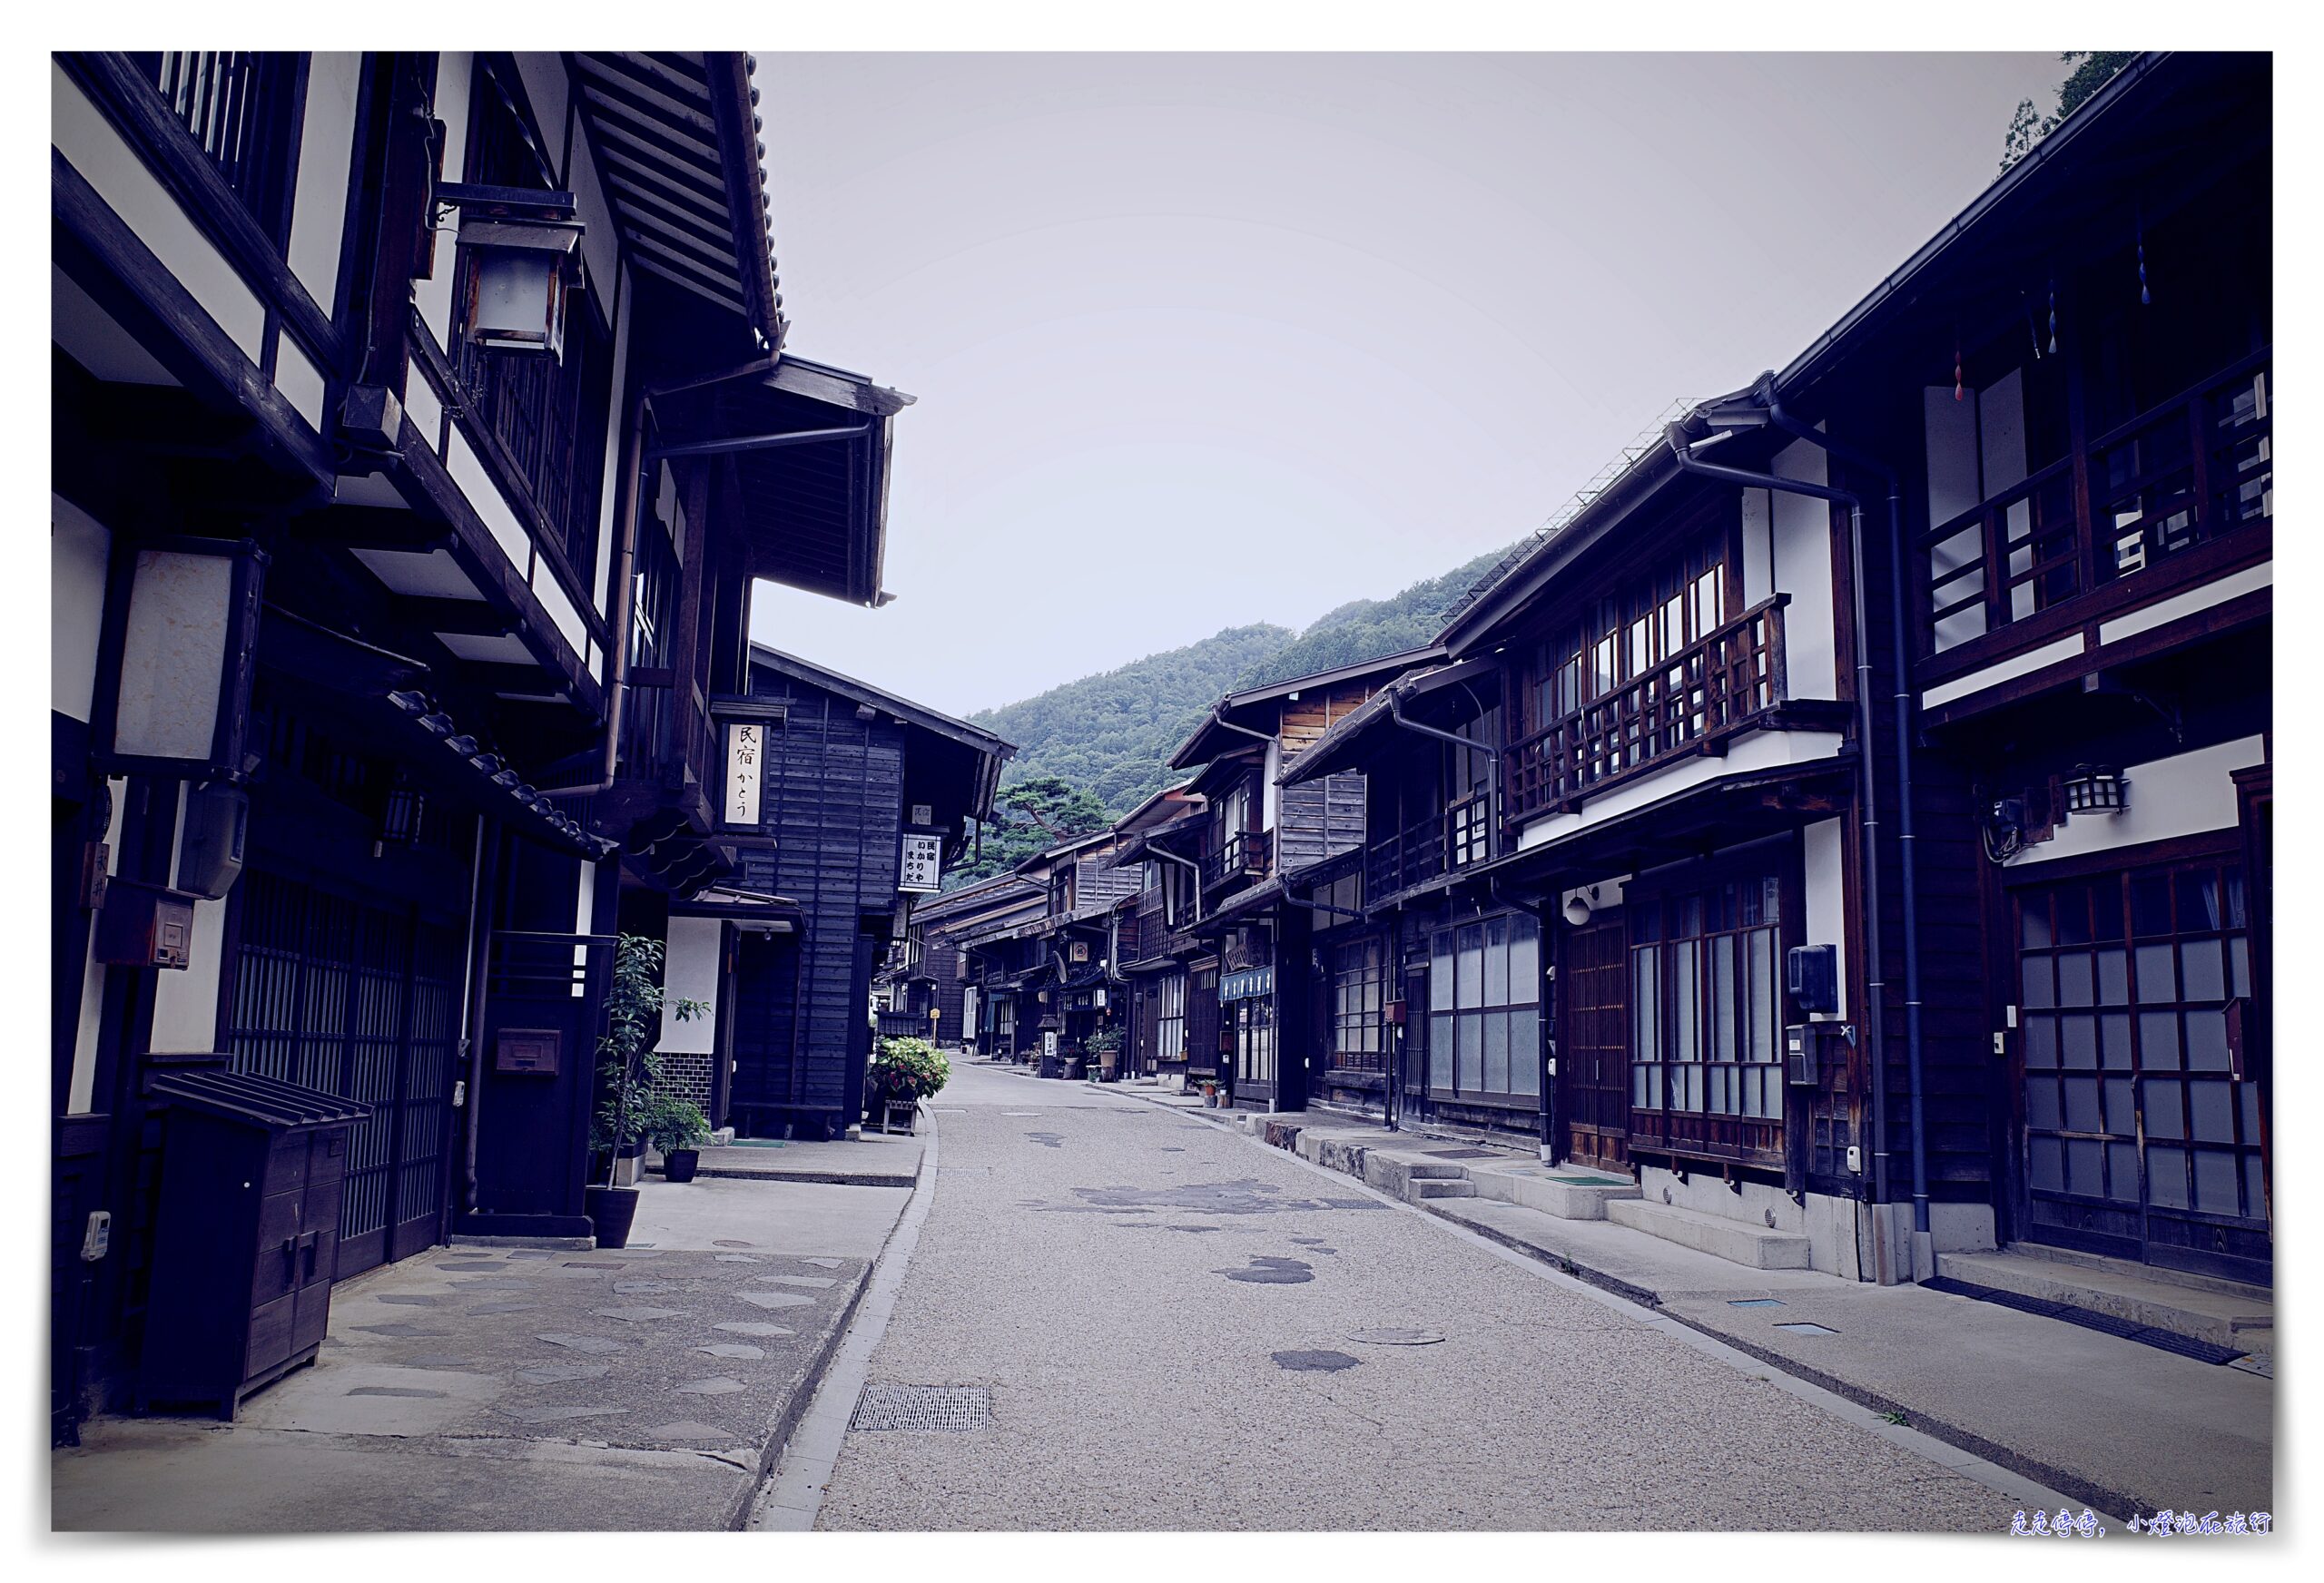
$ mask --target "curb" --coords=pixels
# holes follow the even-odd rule
[[[916,1187],[920,1173],[907,1175],[900,1173],[856,1174],[811,1170],[783,1171],[756,1171],[735,1168],[697,1167],[696,1179],[717,1179],[882,1187]]]

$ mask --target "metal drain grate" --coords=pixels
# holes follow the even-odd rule
[[[887,1431],[926,1433],[969,1433],[989,1429],[991,1421],[990,1389],[982,1386],[866,1383],[851,1422],[852,1431]]]

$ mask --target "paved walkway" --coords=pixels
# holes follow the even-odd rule
[[[925,1140],[913,1135],[866,1131],[859,1140],[798,1142],[783,1140],[749,1140],[700,1150],[699,1177],[738,1178],[909,1188],[915,1181]],[[659,1156],[648,1156],[648,1171],[657,1175],[661,1169]]]
[[[1881,1413],[1894,1413],[1955,1446],[2007,1465],[2104,1512],[2270,1509],[2274,1492],[2273,1379],[2173,1353],[2061,1321],[1910,1284],[1883,1287],[1804,1270],[1756,1271],[1610,1221],[1566,1220],[1482,1196],[1423,1200],[1418,1209],[1618,1293]],[[1438,1141],[1314,1114],[1275,1117],[1274,1136],[1309,1159],[1379,1172],[1380,1161],[1437,1159]],[[1241,1127],[1246,1119],[1233,1112],[1212,1118],[1220,1126]],[[1488,1160],[1474,1170],[1510,1168]]]
[[[1371,1193],[1191,1116],[1116,1090],[1033,1080],[964,1062],[935,1105],[942,1148],[934,1199],[883,1340],[870,1359],[867,1409],[886,1402],[954,1424],[946,1433],[858,1426],[843,1439],[817,1521],[825,1529],[1811,1529],[2002,1531],[2024,1503],[2051,1494],[1735,1356],[1661,1318],[1503,1255]]]
[[[722,1180],[645,1185],[632,1246],[617,1253],[466,1247],[441,1248],[342,1284],[334,1293],[330,1331],[318,1362],[251,1398],[234,1425],[185,1419],[100,1419],[84,1427],[83,1447],[53,1454],[53,1521],[57,1529],[238,1533],[365,1530],[722,1529],[731,1527],[819,1378],[880,1249],[909,1195],[908,1189]]]

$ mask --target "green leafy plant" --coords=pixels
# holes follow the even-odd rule
[[[917,1037],[901,1037],[881,1039],[866,1075],[867,1096],[875,1103],[913,1103],[935,1095],[950,1080],[949,1060],[931,1041]]]
[[[625,934],[617,939],[612,978],[606,1003],[606,1028],[597,1045],[599,1101],[591,1126],[591,1147],[607,1158],[606,1185],[612,1185],[620,1152],[641,1141],[666,1154],[670,1148],[694,1146],[709,1134],[708,1118],[694,1102],[665,1093],[657,1042],[665,1007],[681,1022],[708,1014],[708,1001],[667,998],[663,985],[665,949],[661,941]]]
[[[1093,1056],[1118,1052],[1124,1042],[1123,1031],[1118,1027],[1107,1027],[1093,1033],[1085,1042],[1085,1049]]]

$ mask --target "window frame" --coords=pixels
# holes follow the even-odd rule
[[[1429,931],[1428,997],[1424,1084],[1432,1099],[1535,1108],[1541,1101],[1542,1024],[1549,1009],[1543,998],[1546,931],[1534,913],[1521,909],[1482,916]],[[1494,1020],[1499,1020],[1502,1069],[1512,1080],[1505,1087],[1489,1087]],[[1531,932],[1530,967],[1522,973],[1532,998],[1516,998],[1520,937]],[[1490,963],[1495,925],[1504,929],[1498,974]],[[1477,951],[1472,982],[1463,954],[1472,930]],[[1474,1084],[1462,1081],[1468,1047],[1475,1049]],[[1531,1076],[1533,1087],[1519,1086],[1514,1080],[1520,1069]]]

